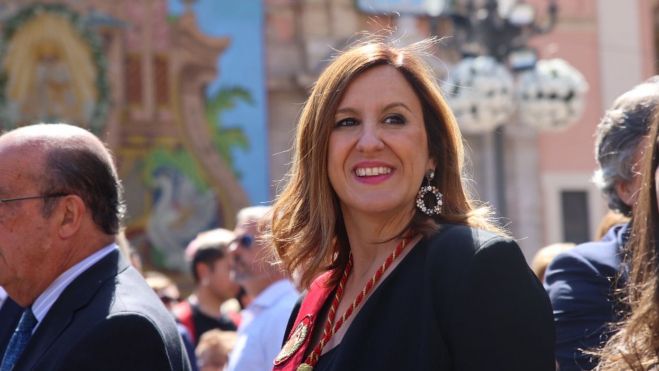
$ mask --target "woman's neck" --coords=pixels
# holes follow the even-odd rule
[[[358,279],[367,275],[379,267],[389,254],[391,254],[397,245],[401,242],[401,238],[397,238],[409,223],[413,215],[413,209],[406,216],[404,212],[387,219],[380,217],[370,217],[367,215],[351,213],[344,213],[343,217],[353,259],[353,277]]]

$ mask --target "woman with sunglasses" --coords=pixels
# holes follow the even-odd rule
[[[551,307],[542,287],[528,267],[517,245],[488,220],[488,209],[475,207],[463,186],[463,144],[458,127],[429,70],[414,47],[396,48],[375,39],[353,47],[333,60],[317,80],[299,119],[289,180],[273,207],[272,238],[278,256],[287,271],[298,273],[306,292],[292,315],[282,351],[274,361],[274,370],[554,370]]]

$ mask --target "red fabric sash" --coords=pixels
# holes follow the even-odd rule
[[[304,356],[311,340],[315,322],[318,314],[331,293],[333,292],[334,288],[327,285],[332,271],[328,271],[316,278],[312,283],[301,305],[293,326],[289,334],[286,342],[280,353],[275,359],[273,371],[295,371],[300,364],[304,362]]]

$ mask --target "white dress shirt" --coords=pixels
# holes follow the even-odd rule
[[[271,370],[273,366],[273,361],[281,349],[284,335],[290,314],[299,296],[298,292],[290,280],[282,279],[272,284],[259,294],[242,313],[241,321],[237,335],[237,340],[229,357],[228,371],[254,371]]]
[[[32,305],[32,310],[34,315],[38,322],[34,328],[33,333],[45,317],[52,306],[70,283],[88,269],[113,251],[118,249],[117,244],[112,243],[82,260],[57,277],[43,293],[39,295]]]

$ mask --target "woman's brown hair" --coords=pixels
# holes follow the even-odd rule
[[[659,214],[657,198],[655,173],[659,164],[658,148],[659,116],[655,111],[645,150],[640,165],[642,179],[638,197],[633,209],[632,223],[630,240],[625,246],[625,261],[623,271],[629,267],[629,275],[624,300],[631,310],[623,322],[615,327],[616,332],[602,349],[595,354],[601,359],[597,370],[619,370],[623,369],[640,370],[655,369],[659,364],[659,256]]]
[[[376,66],[389,65],[399,71],[411,86],[421,101],[430,157],[436,162],[435,176],[432,182],[444,195],[442,213],[433,217],[426,216],[418,210],[403,233],[431,233],[442,223],[455,223],[499,231],[488,219],[489,211],[485,208],[475,209],[463,186],[463,146],[462,139],[456,120],[442,96],[430,68],[422,60],[419,54],[433,44],[431,40],[402,48],[397,48],[381,40],[371,40],[360,43],[337,56],[327,67],[317,80],[299,118],[294,146],[294,156],[285,187],[273,205],[272,238],[275,252],[286,270],[299,273],[302,287],[307,287],[317,274],[334,268],[332,283],[337,281],[349,259],[350,249],[337,196],[330,184],[327,166],[327,158],[329,138],[333,128],[335,112],[349,84],[365,71]]]

